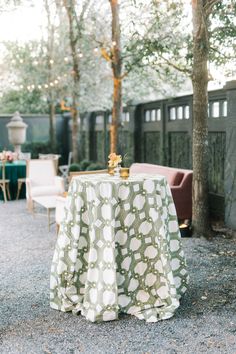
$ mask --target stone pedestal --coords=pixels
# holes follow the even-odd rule
[[[25,142],[26,138],[26,134],[27,124],[24,123],[23,120],[20,115],[19,112],[15,112],[14,116],[12,117],[10,122],[6,125],[8,130],[8,136],[9,142],[14,146],[14,150],[18,155],[21,151],[21,145]]]

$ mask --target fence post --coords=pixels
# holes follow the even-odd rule
[[[223,87],[226,91],[227,101],[227,107],[226,130],[226,149],[224,186],[225,190],[225,221],[227,226],[231,228],[236,230],[236,80],[225,83],[227,84]]]

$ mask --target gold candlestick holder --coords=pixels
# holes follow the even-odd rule
[[[120,169],[120,177],[123,179],[127,179],[129,176],[129,168],[123,167]]]

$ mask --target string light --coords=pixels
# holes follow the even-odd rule
[[[43,64],[43,60],[38,60],[34,59],[32,63],[33,65],[38,66],[40,63],[40,61],[42,65]],[[99,49],[98,47],[94,47],[93,50],[94,54],[98,54],[99,53]],[[79,48],[78,51],[78,57],[81,58],[84,56],[84,55]],[[63,59],[66,63],[69,62],[70,58],[67,56],[66,55]],[[17,60],[13,59],[12,58],[11,62],[14,66],[17,62]],[[56,62],[52,59],[50,59],[49,62],[52,65]],[[116,46],[116,41],[112,41],[112,46]],[[23,61],[25,60],[21,59],[18,61],[22,64],[25,62]],[[18,59],[21,57],[17,53],[15,57]]]
[[[15,88],[21,89],[23,90],[24,88],[30,91],[34,90],[36,88],[39,90],[47,89],[54,86],[58,85],[61,80],[67,78],[72,75],[74,75],[74,71],[72,70],[70,75],[66,74],[66,73],[61,76],[57,75],[59,76],[52,82],[47,83],[43,84],[33,85],[35,84],[25,86],[21,84],[21,85],[17,86],[17,84],[13,82],[12,85]],[[14,65],[18,64],[16,58],[20,64],[21,64],[25,63],[23,59],[19,59],[21,55],[17,54],[15,56],[16,59],[12,59],[11,62]],[[32,60],[32,65],[37,66],[40,64],[45,64],[43,59],[38,60],[33,58],[36,56],[32,56],[33,62]],[[99,49],[100,48],[96,47],[92,50],[94,54],[98,54],[103,48]],[[84,54],[78,49],[77,53],[79,58],[83,58]],[[70,61],[70,57],[66,56],[63,58],[65,63],[67,63]],[[50,59],[49,62],[52,66],[55,63],[53,59]],[[112,45],[116,47],[116,41],[112,41]]]

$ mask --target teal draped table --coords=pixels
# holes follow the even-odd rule
[[[15,161],[11,163],[6,163],[5,166],[5,174],[6,174],[5,178],[10,180],[10,190],[11,200],[12,200],[16,199],[17,191],[17,182],[18,178],[25,178],[26,176],[26,161],[20,160],[19,161]],[[23,185],[21,190],[20,197],[21,198],[25,198],[25,185]],[[3,195],[4,194],[0,193],[0,200],[3,200]],[[0,167],[0,177],[2,177],[2,171]]]
[[[74,177],[71,182],[66,200],[65,217],[60,227],[51,269],[50,288],[50,306],[55,309],[80,313],[92,322],[105,321],[117,319],[120,312],[133,315],[148,322],[154,322],[172,317],[179,304],[180,297],[187,290],[188,278],[185,259],[182,248],[175,208],[170,189],[165,177],[156,175],[134,175],[125,180],[104,174]]]

